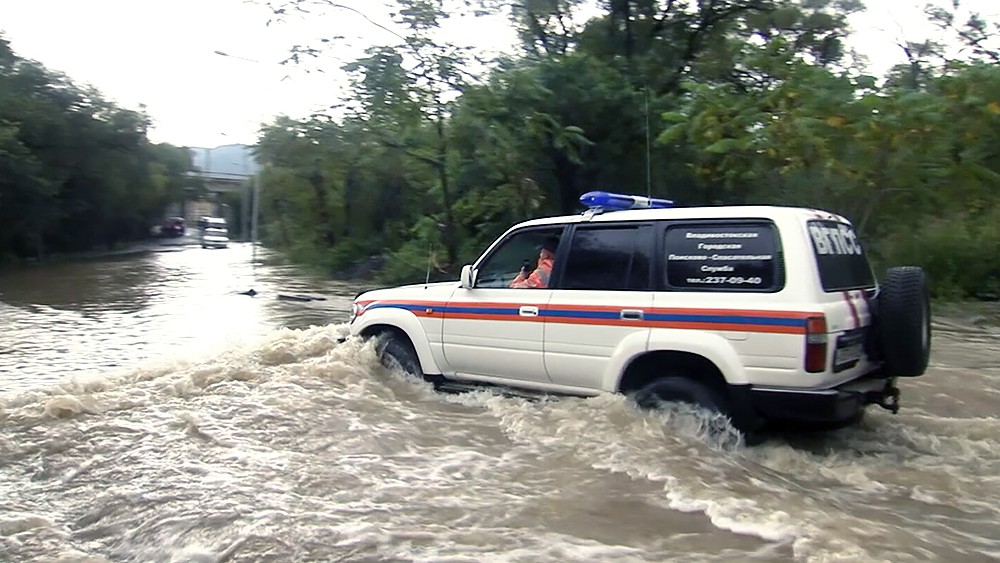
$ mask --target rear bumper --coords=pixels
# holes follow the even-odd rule
[[[757,387],[746,387],[743,395],[757,415],[766,421],[790,421],[813,422],[832,424],[848,424],[858,419],[867,405],[876,404],[894,412],[898,409],[899,392],[895,385],[894,379],[882,377],[866,377],[849,382],[833,388],[825,389],[808,389]]]

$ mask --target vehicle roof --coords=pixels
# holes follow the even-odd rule
[[[837,214],[815,209],[807,208],[779,206],[715,206],[622,210],[609,210],[596,213],[586,211],[576,215],[568,215],[540,218],[519,223],[516,227],[524,227],[571,223],[588,223],[611,222],[667,220],[739,219],[801,220],[818,219],[849,223],[847,219]]]

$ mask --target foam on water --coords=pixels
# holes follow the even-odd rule
[[[964,534],[933,526],[921,529],[920,521],[927,504],[942,505],[976,516],[984,522],[995,521],[1000,503],[995,470],[1000,450],[994,419],[950,419],[920,415],[894,417],[873,413],[874,422],[825,437],[781,437],[757,448],[732,448],[724,435],[705,431],[713,426],[705,414],[676,409],[654,414],[639,414],[621,397],[613,396],[535,404],[484,395],[462,398],[463,404],[481,404],[494,412],[505,430],[515,441],[531,444],[542,450],[564,449],[597,468],[663,483],[665,504],[675,510],[704,513],[717,528],[779,542],[790,542],[797,557],[816,561],[920,558],[924,551],[935,547],[948,554],[967,555],[977,552]],[[901,509],[914,516],[917,526],[895,513]],[[979,543],[992,544],[993,540],[981,538]]]
[[[972,558],[997,551],[1000,459],[1000,424],[994,417],[935,416],[928,406],[916,414],[874,414],[861,426],[824,437],[782,436],[754,449],[741,445],[730,427],[705,412],[679,407],[644,413],[621,395],[529,401],[488,391],[446,396],[380,367],[371,345],[354,340],[337,344],[346,326],[274,331],[259,340],[219,350],[214,356],[163,360],[124,372],[89,377],[0,396],[0,553],[15,559],[74,557],[119,560],[188,561],[230,558],[464,560],[504,561],[773,559],[791,556],[808,561],[908,560]]]
[[[596,469],[623,473],[629,476],[664,483],[662,503],[671,509],[687,512],[703,512],[718,528],[738,533],[754,535],[770,541],[787,541],[795,538],[802,532],[784,511],[762,509],[755,500],[733,495],[717,485],[730,477],[726,467],[738,462],[740,449],[733,446],[733,430],[718,431],[712,415],[681,406],[655,413],[641,413],[624,397],[607,395],[585,400],[568,399],[549,403],[531,403],[489,396],[479,400],[496,414],[506,432],[516,441],[533,445],[542,450],[567,450]],[[475,402],[465,397],[463,403]]]

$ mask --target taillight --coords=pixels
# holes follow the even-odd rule
[[[827,326],[825,316],[808,317],[806,321],[805,346],[805,361],[804,359],[805,370],[810,373],[824,372],[826,368],[827,350],[828,343]]]

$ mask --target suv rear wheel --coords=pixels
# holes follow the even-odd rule
[[[633,398],[640,407],[647,408],[655,408],[660,402],[682,402],[694,405],[721,414],[727,414],[726,404],[722,396],[708,386],[687,377],[676,375],[667,375],[648,383],[633,394]]]
[[[630,395],[639,407],[647,409],[655,409],[663,403],[679,402],[696,406],[725,417],[730,420],[728,427],[717,420],[711,421],[708,428],[710,434],[714,440],[721,438],[728,443],[728,437],[735,437],[731,430],[737,427],[732,422],[728,401],[723,394],[705,384],[684,375],[670,374],[654,380]],[[745,444],[750,445],[760,444],[765,438],[760,432],[749,432],[742,429],[738,431],[742,436]]]

